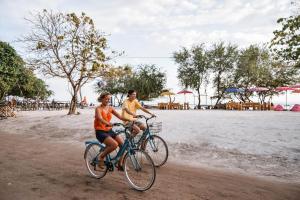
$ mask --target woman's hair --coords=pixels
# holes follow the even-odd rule
[[[98,100],[97,98],[98,102],[100,102],[107,96],[112,95],[108,92],[102,92],[98,98]]]
[[[128,97],[135,92],[136,94],[136,91],[134,90],[129,90],[127,96]]]

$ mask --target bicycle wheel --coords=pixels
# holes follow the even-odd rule
[[[135,150],[131,156],[130,153],[127,153],[124,160],[124,169],[127,180],[131,186],[135,189],[139,191],[145,191],[151,188],[155,180],[156,174],[155,167],[151,158],[148,154],[141,150]]]
[[[86,148],[84,155],[85,162],[88,170],[90,174],[94,177],[99,179],[105,176],[106,174],[108,169],[106,165],[103,166],[103,168],[99,168],[98,165],[98,157],[99,155],[103,150],[100,145],[96,144],[89,144]]]
[[[149,154],[149,155],[152,159],[155,166],[158,167],[159,167],[165,164],[168,158],[168,148],[166,142],[160,137],[156,135],[151,135],[153,136],[148,137],[145,141],[142,148],[145,152]]]

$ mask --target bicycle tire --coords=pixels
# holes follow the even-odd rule
[[[146,139],[142,146],[142,150],[144,150],[152,159],[155,166],[155,167],[159,167],[165,164],[168,158],[168,147],[166,143],[161,137],[156,135],[152,135]],[[150,140],[153,140],[151,141],[155,146],[151,145]],[[156,148],[158,149],[155,149]]]
[[[88,170],[91,176],[92,176],[99,179],[104,177],[106,174],[108,170],[107,166],[105,164],[101,170],[97,165],[98,163],[94,159],[99,160],[95,157],[104,149],[98,144],[94,144],[94,143],[88,145],[85,150],[84,157],[85,163]]]
[[[145,191],[151,188],[155,181],[156,176],[156,172],[154,164],[151,158],[148,154],[141,150],[135,150],[133,154],[131,154],[127,152],[124,159],[124,167],[125,175],[130,186],[135,189],[139,191]],[[145,180],[139,180],[137,179],[142,179],[140,177]],[[148,177],[145,176],[147,175]]]

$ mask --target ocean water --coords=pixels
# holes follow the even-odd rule
[[[194,110],[188,111],[154,111],[159,117],[157,121],[163,121],[163,127],[161,135],[168,143],[170,151],[170,159],[177,162],[194,166],[207,166],[216,168],[242,172],[248,174],[255,174],[259,176],[272,177],[287,181],[300,182],[300,113],[290,112],[260,111],[222,111],[208,110],[204,111]]]

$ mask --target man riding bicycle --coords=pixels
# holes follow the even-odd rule
[[[155,115],[150,112],[141,105],[136,98],[137,93],[136,92],[135,90],[129,90],[128,93],[127,97],[129,97],[123,102],[122,109],[122,117],[129,120],[130,121],[132,121],[137,117],[136,112],[139,109],[146,113],[150,114],[150,115],[155,117]],[[140,132],[140,130],[144,131],[146,128],[146,127],[142,122],[138,121],[134,121],[134,123],[132,126],[132,130],[131,131],[134,137],[135,136]],[[126,122],[124,121],[125,124],[131,125],[131,124],[128,123],[133,123],[133,122]]]

